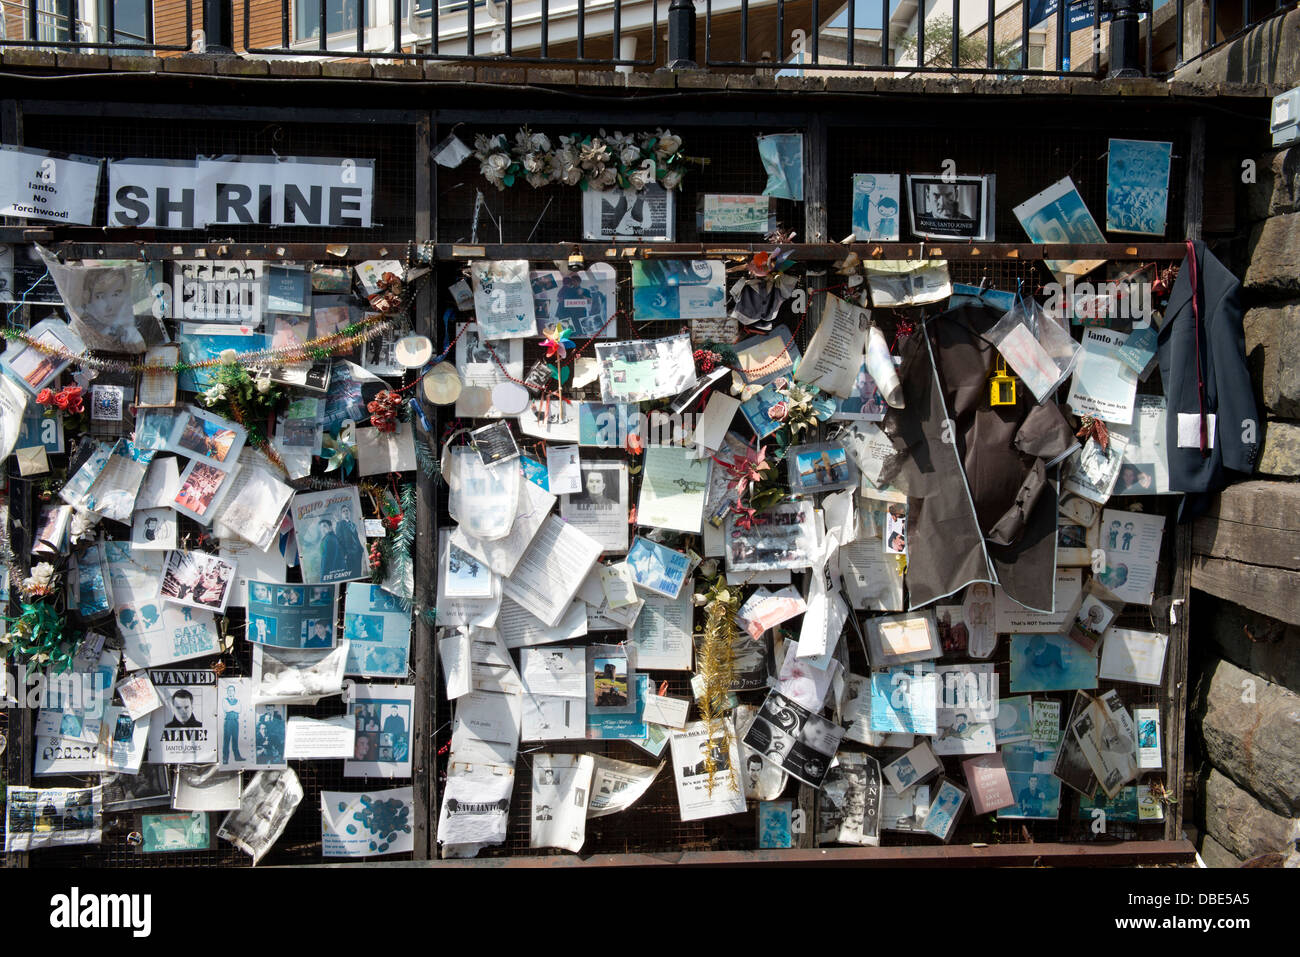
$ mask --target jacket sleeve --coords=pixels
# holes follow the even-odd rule
[[[1212,311],[1209,346],[1212,351],[1217,399],[1216,438],[1225,468],[1246,473],[1253,472],[1258,455],[1262,425],[1259,419],[1245,353],[1239,283],[1234,278]]]

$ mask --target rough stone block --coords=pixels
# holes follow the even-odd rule
[[[1292,148],[1268,152],[1256,160],[1256,182],[1247,186],[1248,218],[1252,221],[1260,221],[1272,216],[1300,210],[1300,149]]]
[[[1249,791],[1267,808],[1286,817],[1300,817],[1300,695],[1240,668],[1226,660],[1220,660],[1210,673],[1205,693],[1205,712],[1201,722],[1202,737],[1211,763]]]
[[[1263,445],[1257,470],[1260,475],[1292,478],[1300,477],[1300,424],[1269,419],[1263,439]]]
[[[1300,213],[1285,213],[1269,218],[1253,228],[1249,246],[1249,263],[1245,279],[1246,289],[1274,297],[1300,295]]]
[[[1204,815],[1207,833],[1230,853],[1242,860],[1272,853],[1290,854],[1294,841],[1300,834],[1300,819],[1285,818],[1267,809],[1246,791],[1240,788],[1227,776],[1212,768],[1205,786],[1205,800]]]
[[[1248,309],[1243,316],[1243,327],[1248,361],[1251,367],[1252,377],[1268,411],[1286,418],[1300,418],[1300,300],[1291,300]]]
[[[1203,640],[1214,643],[1223,657],[1239,667],[1300,695],[1300,627],[1284,623],[1229,601],[1197,593],[1194,597],[1194,613],[1191,618],[1194,645]]]
[[[1203,861],[1210,868],[1233,868],[1240,867],[1242,861],[1212,837],[1207,834],[1202,836],[1202,842],[1199,851]]]

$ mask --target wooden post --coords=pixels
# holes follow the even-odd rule
[[[1165,836],[1167,840],[1179,840],[1183,831],[1184,760],[1187,698],[1188,636],[1189,632],[1192,529],[1190,524],[1179,524],[1175,526],[1172,620],[1162,689],[1165,709],[1166,786],[1178,803],[1165,808]]]

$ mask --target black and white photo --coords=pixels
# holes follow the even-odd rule
[[[675,237],[675,192],[654,184],[640,191],[632,190],[588,190],[582,195],[583,238],[590,240],[652,240],[673,241]]]
[[[912,232],[916,237],[928,239],[993,241],[995,227],[994,176],[908,175],[908,192]]]
[[[223,614],[236,576],[237,565],[210,553],[193,551],[174,550],[167,554],[160,591],[161,597],[175,603]]]

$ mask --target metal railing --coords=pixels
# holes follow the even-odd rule
[[[1150,0],[1017,0],[948,0],[951,13],[923,15],[925,0],[875,0],[670,0],[661,21],[659,0],[279,0],[278,5],[242,0],[242,54],[256,56],[569,65],[632,68],[751,70],[789,75],[874,72],[894,75],[1045,76],[1100,76],[1106,60],[1110,76],[1165,76],[1295,5],[1291,0],[1170,0],[1153,13]],[[196,28],[195,3],[200,3],[208,53],[234,53],[233,0],[144,0],[144,22],[136,33],[115,23],[118,0],[0,0],[0,46],[83,51],[183,52]],[[170,31],[179,29],[179,9],[184,8],[184,36],[156,38],[155,16],[172,14]],[[703,57],[697,56],[697,24],[703,20]]]
[[[143,17],[139,33],[131,28],[136,24],[118,24],[117,19],[118,0],[0,0],[0,47],[34,48],[74,52],[104,51],[129,53],[182,52],[192,49],[190,39],[195,28],[192,0],[160,0],[174,8],[184,7],[185,29],[183,38],[177,43],[159,42],[154,34],[155,12],[154,0],[144,0]]]

